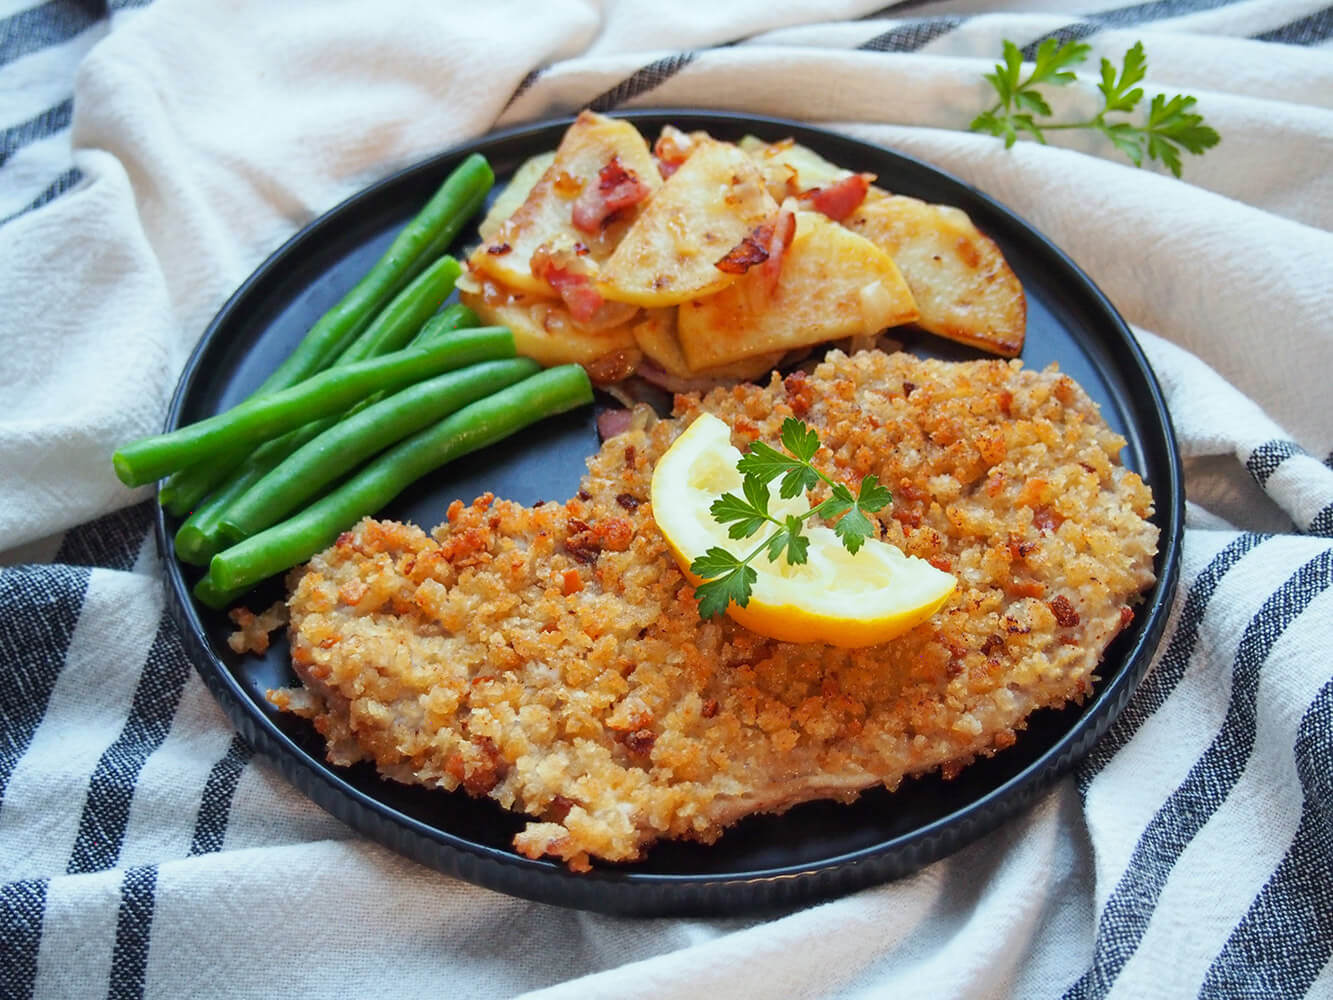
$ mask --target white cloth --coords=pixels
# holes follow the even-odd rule
[[[13,41],[57,5],[1,0],[0,130],[0,386],[8,403],[0,418],[0,630],[0,994],[32,997],[229,995],[568,996],[1030,996],[1331,995],[1333,800],[1327,765],[1333,741],[1333,414],[1328,387],[1333,361],[1333,13],[1319,1],[1171,0],[1108,11],[1087,3],[910,0],[877,13],[872,2],[606,3],[482,4],[165,0],[91,24],[50,47]],[[620,106],[726,108],[816,121],[924,158],[1005,202],[1068,251],[1135,326],[1166,393],[1187,462],[1188,526],[1179,596],[1152,671],[1122,719],[1082,767],[1027,813],[952,857],[895,883],[787,914],[687,920],[624,920],[522,902],[446,878],[356,837],[250,756],[185,660],[163,607],[144,498],[116,483],[108,457],[117,444],[157,429],[187,353],[228,294],[294,230],[380,176],[487,130],[632,95]],[[1022,46],[1071,26],[1094,47],[1083,78],[1055,101],[1058,112],[1095,105],[1095,60],[1145,42],[1149,92],[1191,92],[1223,141],[1203,158],[1185,157],[1184,180],[1127,165],[1107,144],[1069,132],[1012,147],[964,129],[991,98],[983,79],[1007,37]],[[58,94],[47,81],[60,58],[78,66],[71,126],[27,127]]]

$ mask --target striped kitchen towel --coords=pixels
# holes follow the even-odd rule
[[[167,996],[723,996],[1266,997],[1333,996],[1333,413],[1327,387],[1333,349],[1333,7],[1295,0],[1168,0],[1131,4],[958,0],[666,3],[558,1],[458,9],[433,3],[0,0],[0,379],[7,401],[0,422],[0,997]],[[1187,524],[1180,590],[1151,669],[1118,722],[1073,773],[1024,816],[911,877],[802,910],[714,919],[636,921],[532,905],[443,877],[365,841],[309,803],[237,737],[188,661],[164,608],[147,492],[120,488],[106,459],[115,444],[158,427],[185,356],[226,295],[298,226],[376,178],[475,134],[580,107],[721,107],[816,121],[927,159],[1004,201],[1070,253],[1133,324],[1166,392],[1186,462]],[[965,129],[990,93],[982,79],[1009,38],[1030,56],[1045,37],[1086,40],[1094,56],[1056,110],[1085,109],[1095,98],[1095,62],[1144,41],[1150,92],[1191,92],[1224,141],[1202,158],[1186,158],[1183,180],[1126,165],[1111,146],[1072,132],[1011,148]]]

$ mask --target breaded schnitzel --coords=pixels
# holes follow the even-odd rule
[[[1108,429],[1084,392],[1069,377],[1001,361],[949,363],[870,351],[848,357],[834,351],[814,372],[677,399],[675,418],[610,438],[595,457],[575,499],[527,508],[485,495],[468,506],[456,501],[432,536],[411,525],[366,520],[294,574],[290,604],[293,664],[306,688],[270,692],[274,704],[313,719],[337,765],[369,758],[387,778],[486,796],[533,817],[513,846],[528,857],[554,856],[581,870],[593,859],[632,861],[657,838],[715,839],[738,818],[816,798],[852,799],[864,788],[939,769],[949,777],[973,759],[1011,746],[1032,710],[1083,698],[1106,645],[1134,617],[1130,606],[1153,581],[1152,496],[1138,476],[1116,464],[1124,440]],[[776,444],[784,417],[799,415],[824,442],[815,462],[833,478],[852,483],[872,472],[894,491],[894,503],[879,516],[880,537],[957,575],[959,587],[939,615],[899,639],[860,651],[776,642],[723,619],[700,621],[691,588],[667,553],[647,500],[654,462],[701,409],[727,420],[738,448],[759,437]]]

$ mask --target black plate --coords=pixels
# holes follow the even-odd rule
[[[908,782],[895,794],[873,789],[850,806],[810,802],[779,817],[753,816],[734,827],[715,845],[660,843],[639,864],[599,866],[583,876],[514,854],[509,843],[524,821],[487,801],[381,781],[368,765],[343,770],[324,764],[322,741],[305,721],[273,711],[263,692],[293,682],[285,641],[276,642],[265,658],[235,656],[224,643],[231,624],[193,601],[188,591],[198,574],[173,559],[174,522],[159,514],[156,531],[166,567],[170,604],[200,673],[246,739],[316,803],[374,840],[446,873],[507,893],[572,907],[637,914],[718,912],[789,905],[894,878],[952,852],[1027,806],[1080,758],[1122,709],[1162,634],[1177,578],[1184,510],[1179,458],[1160,390],[1126,324],[1092,282],[1054,245],[1000,204],[949,175],[901,154],[790,121],[729,114],[662,111],[627,114],[650,137],[666,122],[733,140],[749,132],[770,140],[791,136],[846,168],[878,174],[880,184],[897,192],[960,207],[999,244],[1027,291],[1028,327],[1023,359],[1030,368],[1058,362],[1100,405],[1108,423],[1129,440],[1123,457],[1154,489],[1161,541],[1156,563],[1157,583],[1131,626],[1107,651],[1095,695],[1081,707],[1036,713],[1015,747],[970,767],[949,783],[933,776]],[[222,308],[186,366],[168,414],[168,428],[209,415],[242,400],[367,268],[461,158],[476,150],[488,156],[501,180],[533,153],[555,148],[568,119],[488,135],[388,177],[340,205],[298,233],[257,270]],[[526,503],[572,496],[587,457],[597,446],[592,412],[575,413],[445,469],[397,500],[384,515],[433,526],[453,498],[468,500],[486,490]],[[924,335],[908,344],[915,353],[959,358],[979,355]],[[247,603],[261,608],[280,594],[276,580]]]

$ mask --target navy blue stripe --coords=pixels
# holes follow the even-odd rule
[[[861,21],[878,19],[908,11],[915,10],[934,5],[946,0],[900,0],[896,3],[892,3],[869,14],[863,15],[856,19]]]
[[[1325,458],[1322,463],[1333,470],[1333,450]]]
[[[166,617],[159,626],[122,732],[103,754],[91,778],[76,840],[67,869],[70,874],[103,870],[115,867],[121,853],[135,785],[139,774],[151,753],[166,739],[190,671],[174,625]]]
[[[1260,671],[1274,644],[1319,594],[1333,585],[1333,548],[1308,561],[1265,601],[1244,632],[1233,664],[1231,693],[1223,727],[1180,785],[1157,812],[1141,836],[1125,870],[1104,907],[1099,920],[1091,967],[1065,994],[1067,999],[1105,996],[1137,948],[1150,921],[1162,891],[1183,851],[1229,795],[1252,753],[1257,725],[1256,704]]]
[[[218,760],[210,772],[202,798],[189,854],[197,855],[221,850],[229,820],[232,802],[241,774],[254,753],[240,736],[236,734],[224,756]]]
[[[906,52],[917,51],[936,39],[954,30],[965,21],[963,17],[944,16],[919,20],[896,26],[870,39],[858,46],[860,50],[879,51]]]
[[[105,16],[106,10],[104,0],[49,0],[39,6],[22,11],[0,21],[0,65],[8,63],[24,55],[68,41],[95,24]]]
[[[10,215],[0,219],[0,227],[28,212],[41,207],[75,186],[83,177],[82,172],[76,167],[70,167],[58,176],[35,198],[27,205]]]
[[[26,1000],[33,995],[37,971],[37,959],[41,936],[48,881],[44,878],[11,882],[0,886],[0,996],[10,1000]]]
[[[1333,537],[1333,502],[1316,515],[1307,527],[1307,533],[1327,537]]]
[[[70,565],[91,566],[125,571],[132,568],[151,528],[154,501],[148,500],[134,506],[122,509],[71,529],[63,538],[54,561]]]
[[[1022,51],[1025,60],[1033,60],[1041,43],[1051,37],[1059,43],[1085,38],[1104,28],[1128,27],[1231,5],[1239,0],[1153,0],[1149,2],[1082,15],[1082,20],[1032,40]]]
[[[3,167],[15,152],[31,143],[47,137],[69,126],[72,119],[73,99],[69,97],[40,113],[32,118],[4,130],[0,135],[0,167]]]
[[[545,67],[540,66],[528,72],[519,83],[510,97],[505,106],[506,110],[535,84],[544,71]]]
[[[651,91],[679,72],[697,58],[697,54],[691,50],[662,58],[640,69],[620,83],[589,101],[587,107],[594,111],[603,112],[611,110],[644,93]]]
[[[1333,770],[1328,765],[1333,756],[1333,679],[1326,683],[1301,720],[1295,747],[1296,767],[1303,791],[1302,819],[1288,851],[1215,960],[1204,981],[1201,995],[1212,997],[1303,997],[1333,953]]]
[[[1333,35],[1333,7],[1328,7],[1282,26],[1251,36],[1256,40],[1308,46],[1322,43]]]
[[[1045,34],[1034,39],[1020,50],[1025,61],[1035,61],[1037,51],[1043,42],[1053,39],[1059,46],[1067,42],[1081,40],[1094,34],[1099,30],[1101,26],[1091,21],[1081,21],[1072,23],[1054,31]]]
[[[138,1000],[144,996],[147,964],[154,911],[157,871],[154,866],[148,865],[127,869],[122,882],[115,941],[107,995],[110,1000]]]
[[[1246,460],[1246,468],[1261,488],[1266,486],[1267,481],[1280,465],[1292,457],[1306,454],[1305,450],[1294,441],[1278,439],[1266,442],[1255,448]]]
[[[0,801],[2,809],[7,785],[41,721],[65,659],[87,589],[90,571],[58,566],[29,566],[0,570],[0,607],[6,610],[0,618]]]
[[[1140,684],[1125,709],[1103,738],[1097,742],[1076,771],[1076,780],[1080,792],[1085,795],[1091,783],[1115,755],[1165,702],[1181,680],[1195,648],[1201,625],[1212,597],[1224,576],[1247,554],[1270,536],[1247,533],[1239,536],[1225,546],[1195,578],[1190,587],[1165,653]]]

